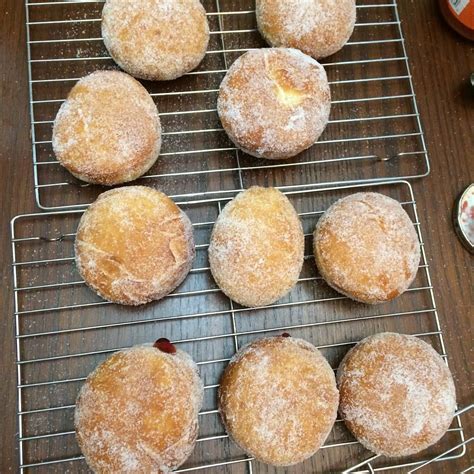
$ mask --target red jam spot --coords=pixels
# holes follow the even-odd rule
[[[290,334],[285,332],[286,333],[282,333],[281,337],[286,337],[284,338],[291,337]]]
[[[176,353],[176,349],[175,347],[168,339],[164,338],[160,338],[154,343],[154,347],[158,349],[163,352],[167,353],[172,354]]]

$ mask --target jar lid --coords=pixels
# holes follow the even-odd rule
[[[454,210],[454,225],[457,233],[462,243],[470,252],[474,254],[474,183],[473,183],[467,187],[456,202]]]
[[[452,28],[456,30],[460,34],[469,39],[474,41],[474,0],[439,0],[439,4],[442,12],[446,20]]]

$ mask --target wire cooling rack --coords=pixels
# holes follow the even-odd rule
[[[353,36],[342,51],[323,61],[331,84],[333,104],[329,125],[318,143],[294,159],[284,162],[258,160],[237,150],[223,131],[216,112],[217,90],[230,64],[246,50],[266,46],[256,28],[254,0],[201,0],[207,11],[211,30],[209,51],[198,69],[175,81],[144,83],[158,105],[164,133],[161,158],[141,181],[158,187],[178,201],[198,200],[208,196],[224,196],[238,189],[263,182],[285,188],[302,189],[331,184],[420,177],[429,174],[429,162],[413,86],[396,0],[357,0],[357,22]],[[93,201],[103,189],[97,186],[85,186],[57,164],[51,145],[52,124],[58,109],[77,80],[96,69],[117,69],[101,40],[100,19],[103,1],[80,0],[62,1],[26,0],[27,37],[35,196],[39,207],[46,210],[81,207]]]
[[[279,472],[248,458],[228,438],[220,422],[216,407],[216,391],[222,371],[236,350],[248,341],[286,331],[295,337],[302,337],[319,347],[335,369],[349,348],[364,337],[382,331],[393,331],[417,335],[433,345],[447,359],[412,187],[407,181],[322,188],[286,192],[302,219],[306,240],[306,255],[302,273],[298,283],[288,296],[268,307],[253,309],[243,308],[232,302],[217,288],[209,272],[207,250],[211,229],[220,211],[232,196],[221,198],[214,197],[180,204],[193,222],[198,255],[190,275],[175,293],[158,302],[136,308],[123,307],[103,301],[85,286],[74,266],[73,248],[75,232],[82,210],[73,210],[17,216],[11,223],[13,262],[18,389],[19,450],[22,472],[87,472],[87,467],[75,442],[73,421],[74,403],[81,384],[96,365],[117,349],[166,337],[191,354],[199,365],[205,385],[204,407],[200,415],[199,441],[192,456],[178,472],[200,471],[234,473]],[[410,290],[393,302],[375,306],[358,304],[335,292],[325,284],[317,273],[311,253],[311,234],[319,217],[335,200],[360,190],[379,191],[400,201],[414,222],[420,239],[422,259],[417,277]],[[370,456],[338,420],[325,445],[315,456],[290,472],[340,472]],[[379,458],[370,463],[370,469],[377,471],[419,465],[455,446],[462,446],[439,459],[446,460],[462,456],[465,452],[462,428],[458,417],[446,435],[434,448],[407,459],[390,460]]]

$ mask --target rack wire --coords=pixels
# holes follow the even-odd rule
[[[83,211],[77,210],[22,215],[13,219],[11,225],[17,366],[19,445],[21,472],[88,472],[74,437],[73,415],[75,399],[81,384],[93,368],[116,350],[166,336],[197,361],[205,384],[204,406],[200,416],[199,440],[192,456],[178,472],[277,472],[250,459],[229,440],[219,419],[216,406],[216,392],[222,370],[239,347],[253,339],[285,332],[308,340],[319,348],[335,368],[350,347],[368,335],[383,331],[394,331],[417,335],[433,345],[446,361],[447,356],[435,301],[428,263],[412,187],[406,180],[386,183],[363,184],[285,191],[302,220],[306,241],[305,263],[298,283],[288,296],[267,307],[251,309],[232,303],[216,286],[209,272],[207,249],[212,227],[222,208],[234,195],[187,201],[180,204],[193,223],[197,248],[196,260],[189,276],[177,291],[159,302],[135,308],[124,307],[103,301],[87,288],[75,269],[73,247],[76,227]],[[357,304],[330,289],[317,273],[311,253],[311,234],[319,217],[335,200],[361,190],[381,192],[399,200],[412,219],[420,240],[422,259],[417,277],[411,288],[395,301],[375,306]],[[338,420],[325,445],[314,457],[299,466],[299,472],[341,472],[369,455]],[[448,460],[465,455],[465,439],[458,416],[445,437],[432,449],[406,459],[390,460],[379,458],[369,465],[374,472],[419,466],[454,446],[461,446],[438,459]]]
[[[209,50],[198,69],[173,82],[144,83],[158,105],[164,131],[162,153],[157,163],[141,181],[158,187],[178,201],[198,200],[206,196],[222,196],[263,181],[282,187],[297,186],[302,189],[337,184],[348,184],[366,181],[422,177],[429,173],[429,161],[411,76],[396,0],[357,0],[358,19],[353,36],[342,51],[323,61],[331,84],[333,104],[329,125],[317,144],[294,159],[284,162],[257,160],[237,150],[227,137],[220,124],[216,110],[218,87],[229,66],[246,50],[266,46],[256,27],[254,0],[201,0],[207,10],[211,31]],[[46,210],[83,207],[93,201],[103,189],[79,182],[58,164],[53,153],[51,143],[52,124],[58,109],[73,85],[80,78],[96,69],[117,69],[101,40],[100,18],[103,1],[84,0],[58,1],[26,0],[26,15],[32,147],[35,198],[39,207]]]

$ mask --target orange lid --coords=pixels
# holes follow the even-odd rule
[[[474,40],[474,0],[439,0],[442,12],[450,25],[452,27],[461,34],[469,39]]]

